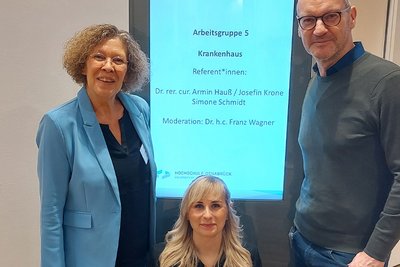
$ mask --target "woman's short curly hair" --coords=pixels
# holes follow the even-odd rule
[[[75,82],[82,85],[86,85],[86,76],[82,74],[87,60],[93,49],[102,42],[114,38],[118,38],[125,44],[127,51],[127,57],[128,63],[126,76],[122,87],[122,91],[131,91],[140,90],[143,85],[148,81],[149,75],[149,65],[147,57],[144,52],[140,49],[140,45],[133,39],[129,32],[119,29],[115,26],[110,24],[99,24],[90,26],[76,33],[71,39],[67,41],[63,58],[63,65],[67,72]]]

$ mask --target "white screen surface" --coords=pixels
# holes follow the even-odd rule
[[[244,0],[150,0],[150,41],[151,75],[150,85],[151,129],[158,171],[157,184],[157,197],[181,197],[190,182],[197,176],[208,174],[220,177],[227,183],[234,199],[282,199],[283,193],[291,56],[293,9],[294,1]]]

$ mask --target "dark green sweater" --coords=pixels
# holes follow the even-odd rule
[[[379,260],[385,260],[400,237],[400,67],[371,54],[366,53],[351,65],[327,77],[315,76],[310,82],[303,105],[299,137],[299,141],[303,156],[305,176],[296,208],[295,225],[302,234],[312,242],[320,246],[344,252],[356,253],[363,250],[369,255]]]

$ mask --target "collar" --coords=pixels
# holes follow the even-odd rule
[[[343,56],[340,60],[330,67],[327,71],[327,76],[329,76],[339,71],[352,64],[365,53],[365,51],[361,42],[354,42],[354,47]],[[319,77],[319,71],[317,65],[318,64],[314,64],[313,69],[318,75]]]

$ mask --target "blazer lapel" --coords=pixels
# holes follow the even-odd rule
[[[124,93],[119,93],[118,96],[121,101],[128,111],[133,124],[144,147],[146,152],[149,159],[153,159],[152,149],[151,145],[148,140],[149,140],[149,135],[148,137],[149,130],[147,129],[147,125],[142,113],[128,96]]]
[[[102,132],[91,103],[85,88],[82,88],[78,93],[78,101],[80,110],[83,120],[83,126],[85,130],[93,150],[97,158],[98,162],[102,169],[110,184],[113,189],[117,202],[121,205],[120,201],[118,185],[112,161],[109,154]]]

